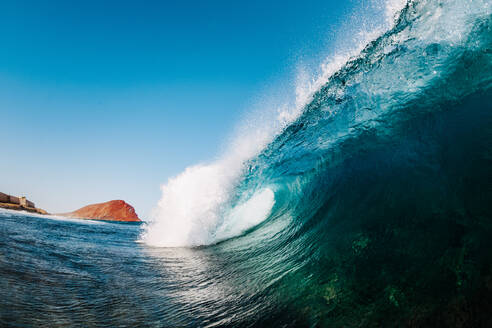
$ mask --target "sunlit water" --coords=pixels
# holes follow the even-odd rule
[[[0,211],[0,313],[1,325],[38,327],[43,326],[154,326],[158,327],[201,326],[238,322],[261,304],[256,293],[264,287],[258,280],[258,288],[244,286],[252,277],[245,272],[253,273],[254,268],[241,268],[246,254],[239,249],[225,249],[219,246],[200,249],[172,248],[155,248],[136,242],[141,228],[139,224],[124,224],[76,220],[66,220],[42,218],[24,213]]]

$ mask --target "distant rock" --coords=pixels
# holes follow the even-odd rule
[[[132,206],[122,200],[113,200],[104,203],[92,204],[81,208],[75,211],[68,213],[60,214],[65,216],[77,218],[99,220],[117,221],[128,222],[139,222],[141,221]]]

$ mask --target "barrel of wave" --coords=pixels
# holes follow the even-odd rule
[[[264,221],[270,214],[275,203],[275,194],[270,188],[264,188],[254,193],[249,197],[239,201],[232,206],[228,202],[229,189],[224,187],[224,183],[213,179],[218,176],[213,174],[214,168],[209,166],[186,171],[189,177],[181,177],[171,181],[163,187],[163,197],[153,215],[153,220],[145,227],[145,231],[142,236],[142,241],[152,246],[163,247],[192,247],[213,244],[242,234]],[[201,187],[205,185],[209,188],[196,188],[197,185]]]

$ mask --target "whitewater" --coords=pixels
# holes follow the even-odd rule
[[[148,222],[141,225],[108,223],[95,225],[79,220],[44,219],[23,213],[0,211],[0,325],[8,327],[67,326],[180,327],[488,327],[492,321],[492,89],[492,1],[481,0],[414,0],[383,2],[384,21],[366,30],[335,56],[324,60],[317,75],[300,74],[292,105],[273,108],[267,114],[253,113],[219,159],[189,167],[162,185],[162,197]]]

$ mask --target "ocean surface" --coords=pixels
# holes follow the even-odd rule
[[[123,224],[39,216],[0,210],[0,326],[11,327],[442,327],[492,327],[492,2],[484,0],[410,1],[398,14],[394,25],[371,42],[326,79],[296,116],[254,155],[237,161],[228,157],[210,165],[191,167],[163,187],[163,197],[147,224]]]

